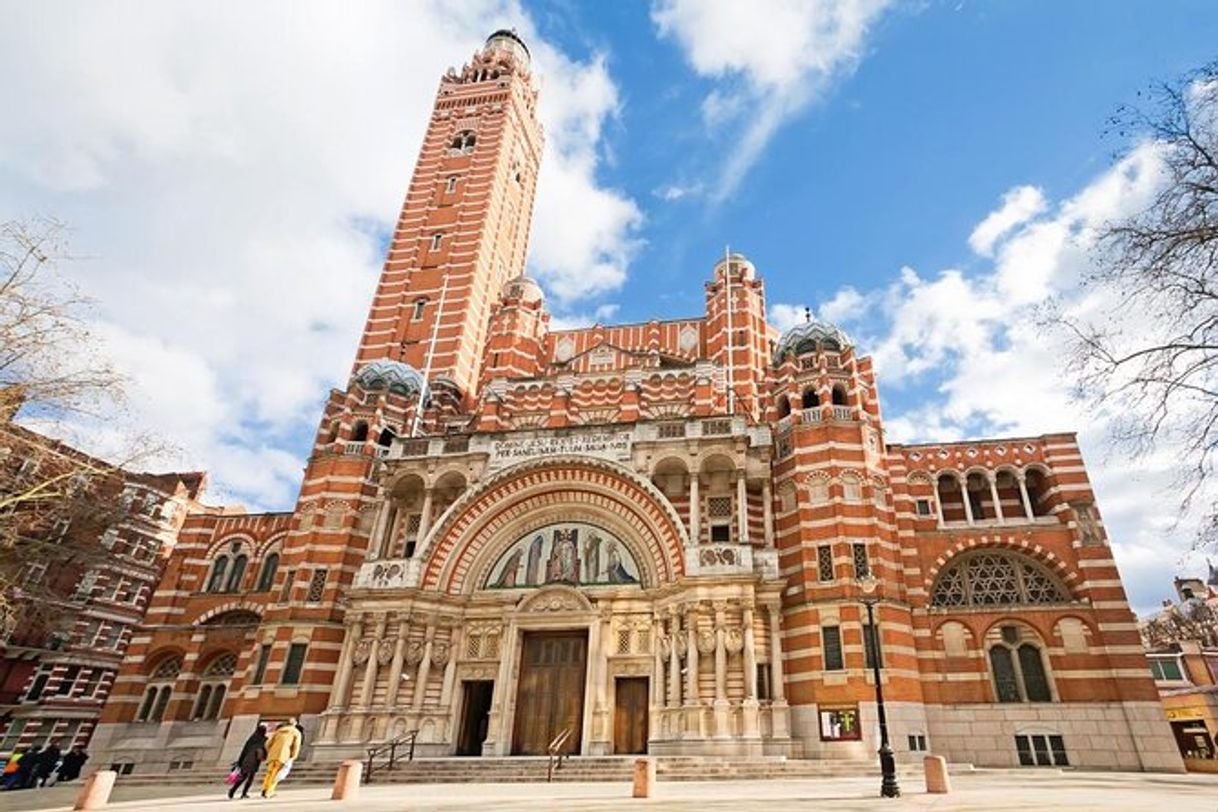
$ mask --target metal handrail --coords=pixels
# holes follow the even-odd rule
[[[364,778],[364,783],[371,783],[377,766],[375,761],[376,757],[381,756],[388,752],[388,763],[381,766],[388,770],[393,770],[397,760],[397,749],[408,743],[409,747],[406,760],[412,763],[414,756],[415,746],[419,730],[415,729],[387,743],[374,747],[367,748],[368,756]]]
[[[563,760],[565,756],[561,751],[563,747],[572,734],[572,727],[567,727],[562,730],[550,743],[546,749],[549,755],[547,773],[547,782],[552,782],[552,778],[555,767],[555,760],[557,757],[557,769],[561,769]]]

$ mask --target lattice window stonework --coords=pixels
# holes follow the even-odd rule
[[[708,517],[713,518],[730,518],[732,514],[732,500],[730,496],[719,496],[707,498],[707,507]]]
[[[820,581],[832,581],[834,578],[834,569],[833,554],[831,545],[820,545],[817,550],[818,572]]]
[[[306,599],[307,602],[321,602],[328,574],[327,569],[315,569],[312,574]]]
[[[931,606],[943,607],[1066,603],[1070,596],[1057,579],[1037,564],[1016,553],[995,550],[966,554],[942,571],[932,591]]]
[[[617,648],[618,654],[629,654],[631,650],[631,644],[632,630],[629,628],[622,628],[618,629]]]
[[[857,543],[852,545],[852,557],[855,575],[855,579],[861,579],[869,577],[871,573],[867,553],[867,548],[865,544]]]
[[[202,677],[227,677],[233,675],[236,669],[238,657],[235,653],[230,653],[219,656],[209,664]]]
[[[685,428],[684,423],[663,423],[658,425],[658,429],[657,433],[659,438],[666,439],[683,438],[685,435]]]

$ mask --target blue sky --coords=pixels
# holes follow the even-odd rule
[[[806,306],[844,325],[877,360],[890,439],[907,441],[1078,430],[1132,600],[1146,610],[1167,593],[1191,540],[1186,524],[1175,525],[1170,503],[1172,448],[1133,464],[1104,442],[1112,417],[1072,403],[1053,338],[1036,325],[1045,303],[1086,309],[1078,284],[1096,227],[1144,203],[1156,182],[1156,155],[1146,146],[1118,163],[1129,144],[1104,134],[1107,118],[1154,79],[1169,79],[1218,56],[1218,6],[1204,2],[889,2],[885,0],[758,0],[737,4],[674,0],[628,3],[388,0],[346,8],[323,2],[236,4],[0,1],[7,22],[0,30],[0,109],[14,111],[0,132],[0,219],[50,213],[71,223],[76,261],[62,271],[95,297],[99,344],[132,379],[129,407],[105,422],[65,427],[98,452],[117,453],[138,429],[168,438],[179,451],[158,463],[210,470],[213,498],[275,509],[291,505],[325,391],[344,382],[381,261],[381,246],[408,182],[439,75],[468,57],[492,28],[515,25],[530,42],[541,83],[548,136],[529,260],[559,322],[626,321],[700,314],[703,282],[726,244],[749,255],[765,278],[774,321],[787,323]]]

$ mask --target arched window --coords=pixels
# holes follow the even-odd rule
[[[777,399],[777,411],[780,418],[787,417],[791,412],[790,400],[785,393],[779,395]]]
[[[801,400],[802,408],[815,408],[820,406],[820,399],[819,395],[815,389],[811,387],[803,391]]]
[[[1020,554],[1003,550],[983,550],[959,555],[938,575],[931,593],[930,605],[936,607],[986,606],[1006,606],[1067,603],[1070,599],[1069,593],[1054,575],[1033,560]]]
[[[476,144],[476,135],[471,131],[465,130],[457,133],[450,143],[450,151],[460,154],[468,154],[472,152]]]
[[[352,442],[363,442],[367,439],[369,427],[367,422],[363,420],[358,420],[354,426],[352,436]]]
[[[219,592],[223,590],[225,585],[225,575],[227,571],[229,560],[228,555],[220,555],[215,559],[210,577],[208,581],[206,591],[209,592]]]
[[[991,644],[988,654],[997,701],[1006,703],[1023,702],[1052,702],[1053,697],[1041,647],[1029,631],[1017,624],[1007,624],[997,630],[997,639]]]
[[[412,321],[419,321],[423,319],[426,306],[428,301],[426,297],[422,297],[415,300],[413,304]]]
[[[279,553],[271,553],[264,561],[258,579],[256,589],[257,592],[269,592],[272,588],[279,561]]]
[[[232,569],[227,581],[225,588],[225,592],[236,592],[240,590],[241,584],[248,561],[248,557],[244,554],[239,554],[234,558]]]
[[[833,387],[831,395],[832,397],[832,404],[836,406],[843,406],[847,405],[847,396],[846,389],[842,384],[838,384]]]
[[[1025,477],[1025,484],[1028,496],[1030,509],[1033,516],[1045,516],[1049,514],[1047,499],[1048,484],[1043,473],[1037,469],[1029,469]]]
[[[172,695],[173,686],[182,669],[182,661],[180,657],[172,656],[161,661],[151,674],[135,719],[136,722],[158,722],[162,720],[168,703]]]
[[[218,718],[227,692],[228,683],[236,669],[237,657],[236,653],[225,653],[213,659],[202,674],[199,691],[196,697],[191,717],[192,720],[213,720]]]

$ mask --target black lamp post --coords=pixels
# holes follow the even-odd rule
[[[870,641],[864,639],[865,649],[870,645],[879,728],[881,741],[878,753],[882,772],[881,797],[890,798],[900,797],[900,789],[897,782],[895,759],[889,740],[881,677],[879,644],[880,632],[875,624],[873,607],[878,603],[879,599],[873,596],[878,585],[877,579],[869,575],[859,581],[859,585],[865,596],[861,600],[867,610],[868,625],[871,631]]]

